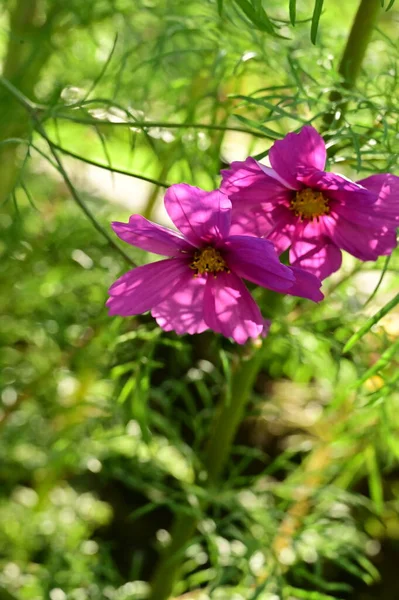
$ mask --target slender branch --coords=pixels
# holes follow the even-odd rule
[[[113,239],[97,220],[83,201],[73,185],[52,142],[46,133],[39,120],[36,119],[36,129],[38,132],[48,144],[50,151],[54,158],[58,166],[58,168],[73,198],[94,226],[106,239],[111,246],[129,263],[134,267],[137,265]]]
[[[109,166],[87,158],[73,152],[62,147],[57,144],[53,143],[53,147],[60,152],[64,154],[86,163],[90,165],[110,171],[114,173],[125,175],[148,182],[153,184],[159,187],[167,188],[172,184],[165,183],[152,178],[134,173],[121,169]]]
[[[158,196],[158,189],[154,187],[147,201],[145,208],[143,212],[143,216],[151,221],[152,216]],[[169,165],[167,160],[163,165],[159,174],[162,179],[167,176],[169,169]]]
[[[27,110],[35,125],[35,129],[48,144],[50,151],[67,186],[73,198],[92,223],[95,228],[103,235],[111,246],[129,263],[133,266],[136,266],[134,262],[115,242],[105,229],[99,223],[83,201],[73,185],[64,167],[56,149],[53,143],[47,134],[37,115],[36,109],[29,99],[24,96],[13,84],[0,75],[0,85],[6,88],[23,107]]]
[[[339,67],[338,72],[343,79],[342,86],[345,90],[351,90],[355,85],[358,76],[361,70],[362,65],[373,30],[377,22],[381,7],[381,0],[361,0],[349,35]],[[336,117],[335,111],[328,112],[324,118],[325,127],[328,128],[332,125],[338,125],[342,120],[346,111],[348,101],[344,101],[340,106],[339,110]],[[330,96],[330,102],[334,105],[339,102],[341,102],[343,97],[341,91],[333,91]]]
[[[229,402],[224,396],[216,412],[208,444],[205,450],[203,462],[208,474],[207,486],[211,496],[212,488],[216,485],[224,470],[229,457],[236,432],[241,421],[255,381],[262,364],[264,354],[265,344],[261,348],[256,350],[249,358],[243,358],[232,378]],[[194,535],[198,522],[197,517],[193,514],[182,513],[176,517],[171,533],[172,540],[157,566],[152,581],[152,591],[149,600],[167,600],[171,595],[180,575],[181,563],[185,548]],[[206,508],[204,502],[202,509]]]
[[[76,116],[63,113],[56,113],[52,115],[55,118],[63,119],[82,124],[102,126],[104,125],[120,127],[125,126],[142,129],[160,128],[171,129],[177,129],[181,128],[185,129],[190,128],[217,131],[229,131],[249,134],[255,137],[263,138],[267,137],[264,133],[258,132],[247,128],[209,124],[195,123],[182,123],[151,121],[137,121],[133,120],[129,121],[119,121],[115,122],[108,120],[104,120],[85,117],[74,117]]]

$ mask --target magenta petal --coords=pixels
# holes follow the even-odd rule
[[[261,164],[249,157],[243,162],[233,162],[231,165],[231,170],[221,170],[222,177],[221,190],[231,199],[234,209],[234,204],[239,209],[247,209],[260,203],[271,207],[282,202],[289,203],[292,192],[279,178],[277,174],[271,169]]]
[[[209,328],[203,319],[204,296],[206,277],[195,277],[193,271],[188,270],[182,277],[178,288],[163,301],[152,309],[151,314],[156,320],[159,326],[166,331],[174,330],[178,334],[193,334],[200,333]]]
[[[285,292],[292,287],[294,280],[291,269],[280,262],[273,243],[268,240],[247,236],[230,236],[226,241],[223,251],[230,269],[239,276],[256,284],[274,291]]]
[[[338,174],[305,168],[298,169],[298,179],[307,187],[325,192],[326,197],[341,203],[360,210],[365,206],[373,205],[377,199],[377,195],[371,191],[366,189],[357,183],[351,181]]]
[[[164,300],[168,295],[172,294],[176,287],[180,285],[182,279],[189,269],[187,262],[181,259],[167,259],[138,267],[128,272],[121,277],[110,287],[109,291],[110,297],[106,303],[109,308],[109,314],[114,315],[127,316],[140,314],[149,310]]]
[[[370,220],[374,226],[385,226],[395,228],[399,226],[399,177],[391,174],[376,174],[357,182],[359,184],[376,194],[378,198],[377,201],[370,210]]]
[[[396,237],[394,231],[375,231],[371,229],[363,228],[340,215],[332,215],[329,219],[324,221],[330,225],[332,221],[334,224],[331,228],[331,237],[337,246],[363,261],[372,260],[376,260],[378,256],[389,253],[395,238],[396,244]]]
[[[296,240],[291,247],[289,256],[291,265],[302,268],[306,271],[314,275],[321,280],[324,279],[340,268],[342,261],[342,253],[335,243],[327,237],[321,235],[317,238],[305,238]]]
[[[301,297],[309,299],[315,302],[321,301],[324,297],[323,293],[320,291],[321,281],[314,275],[301,268],[292,265],[291,269],[295,277],[295,282],[291,289],[287,293],[287,294]]]
[[[185,184],[174,184],[165,193],[165,207],[171,219],[189,242],[198,247],[206,243],[216,242],[225,238],[228,234],[230,226],[231,210],[231,202],[225,195],[218,190],[210,192]]]
[[[258,163],[252,157],[243,162],[233,162],[230,170],[222,171],[223,179],[221,187],[229,196],[232,203],[232,210],[230,234],[237,235],[245,235],[261,237],[265,236],[269,237],[278,245],[281,252],[289,246],[289,239],[287,228],[294,224],[293,215],[289,208],[293,193],[272,169]]]
[[[298,189],[297,179],[296,175],[299,167],[312,167],[318,169],[324,169],[326,158],[326,150],[324,140],[312,126],[309,125],[302,128],[299,133],[289,133],[284,139],[276,141],[270,150],[269,157],[272,168],[294,189]]]
[[[271,210],[267,210],[262,204],[249,210],[240,210],[239,205],[233,201],[232,222],[230,233],[232,235],[240,235],[262,237],[266,237],[273,242],[277,249],[280,253],[289,247],[291,240],[291,230],[295,227],[296,218],[286,205],[277,205]]]
[[[221,273],[215,278],[211,276],[207,279],[204,298],[204,319],[208,326],[216,332],[222,334],[240,344],[244,344],[248,338],[257,338],[264,330],[265,322],[256,303],[239,277],[232,273]]]
[[[174,256],[181,250],[192,248],[183,237],[172,230],[149,221],[140,215],[132,215],[128,223],[118,222],[113,222],[112,227],[116,234],[123,240],[131,245],[147,251],[166,256]]]
[[[263,172],[258,162],[250,156],[244,161],[235,161],[230,164],[229,169],[221,170],[222,180],[220,190],[227,195],[238,192],[243,189],[245,189],[254,184],[261,184],[263,179]]]

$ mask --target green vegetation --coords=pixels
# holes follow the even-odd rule
[[[349,66],[344,51],[359,2],[251,0],[96,0],[5,0],[0,13],[0,47],[3,66],[0,97],[0,600],[137,600],[149,597],[151,580],[161,589],[169,582],[174,596],[186,600],[395,600],[399,595],[396,570],[399,534],[399,461],[398,291],[399,251],[374,263],[361,263],[346,255],[342,269],[324,282],[325,300],[318,304],[257,289],[253,292],[265,316],[273,320],[269,336],[261,343],[240,347],[209,331],[195,337],[162,332],[149,315],[127,318],[109,317],[105,306],[109,285],[132,264],[146,264],[150,256],[116,241],[109,224],[136,211],[159,222],[165,219],[161,201],[165,185],[182,181],[211,190],[220,183],[219,169],[248,155],[265,157],[273,141],[309,122],[317,126],[328,140],[330,168],[356,180],[375,172],[398,174],[399,120],[397,24],[399,9],[393,2],[363,1],[374,20],[370,41],[354,35],[358,64]],[[236,423],[216,450],[209,441],[216,417],[242,401],[248,404],[230,454],[228,444]],[[173,527],[184,537],[171,558],[167,549]],[[214,470],[210,485],[205,472]]]

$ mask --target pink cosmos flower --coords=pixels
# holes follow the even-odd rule
[[[322,279],[339,269],[342,258],[341,249],[362,260],[376,260],[378,256],[390,254],[396,245],[396,228],[399,224],[399,178],[393,175],[374,175],[356,183],[334,173],[324,171],[326,160],[326,148],[323,139],[312,126],[306,126],[298,133],[290,133],[283,139],[275,142],[269,153],[271,168],[263,165],[251,158],[241,162],[233,162],[229,170],[222,171],[223,181],[220,189],[233,201],[231,234],[264,236],[273,241],[280,253],[290,248],[290,264],[304,268]]]
[[[132,245],[169,258],[135,268],[126,273],[111,286],[107,303],[111,315],[131,316],[150,310],[160,327],[167,331],[174,330],[179,334],[188,333],[199,333],[209,328],[233,339],[240,344],[267,332],[267,327],[258,307],[241,278],[275,291],[300,296],[318,301],[323,298],[320,288],[320,281],[314,276],[301,269],[288,267],[280,263],[272,241],[241,235],[230,235],[231,201],[219,191],[206,192],[198,188],[183,184],[175,184],[168,189],[165,196],[166,210],[181,234],[151,222],[139,215],[131,216],[128,223],[115,222],[111,225],[120,238]]]

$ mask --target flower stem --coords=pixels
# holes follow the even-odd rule
[[[342,87],[349,91],[354,87],[361,68],[372,33],[377,21],[381,8],[381,0],[361,0],[354,20],[351,29],[338,70],[343,80]],[[327,128],[333,125],[338,125],[342,120],[346,111],[348,102],[343,100],[341,92],[337,91],[333,91],[330,96],[330,103],[339,105],[339,112],[332,111],[325,115],[324,123]]]
[[[232,377],[229,396],[223,398],[216,412],[203,459],[203,463],[208,473],[207,485],[208,489],[216,484],[223,472],[230,454],[235,435],[242,418],[256,378],[262,363],[265,343],[248,357],[242,358],[235,372]],[[194,534],[198,523],[198,517],[194,514],[182,513],[176,516],[171,532],[171,542],[157,565],[152,581],[152,592],[149,600],[167,600],[171,596],[175,584],[179,577],[184,550]],[[205,509],[207,505],[203,504],[200,508]]]
[[[216,483],[222,473],[230,453],[231,448],[236,432],[244,414],[245,409],[262,362],[264,343],[250,358],[241,358],[241,363],[233,376],[231,384],[231,395],[230,402],[223,401],[219,406],[216,414],[205,456],[204,461],[208,474],[208,480],[210,485]]]

